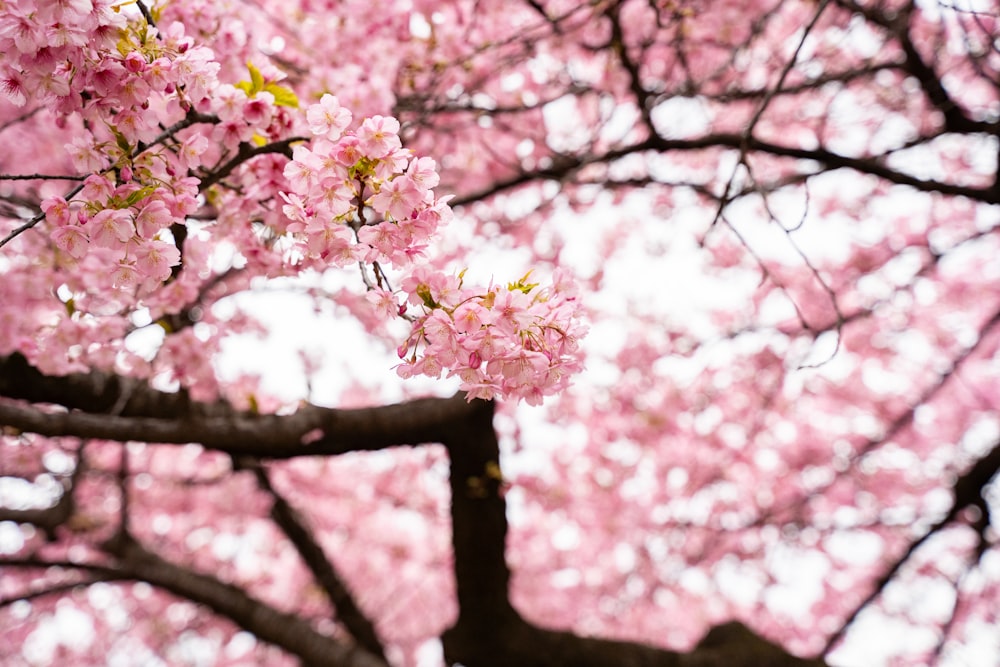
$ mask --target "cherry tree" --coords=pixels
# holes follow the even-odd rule
[[[0,654],[2,664],[528,665],[996,664],[1000,562],[992,519],[1000,461],[1000,17],[994,3],[887,0],[715,1],[265,0],[7,0],[0,4]]]

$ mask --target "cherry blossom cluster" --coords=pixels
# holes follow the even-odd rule
[[[439,224],[451,218],[446,198],[435,199],[432,189],[439,182],[433,159],[413,157],[409,150],[402,148],[398,133],[400,126],[396,119],[377,115],[364,120],[356,130],[346,131],[352,120],[351,113],[340,105],[335,96],[327,94],[307,109],[306,117],[314,139],[308,144],[298,145],[284,170],[291,191],[280,195],[286,201],[282,209],[288,220],[285,230],[300,239],[300,248],[306,256],[321,258],[337,266],[344,266],[359,261],[367,263],[378,262],[402,268],[420,256]]]
[[[196,206],[197,186],[189,180],[187,189],[177,188],[172,191],[157,191],[157,197],[145,196],[148,190],[135,183],[116,185],[106,176],[94,174],[88,177],[78,199],[68,201],[61,197],[51,197],[41,204],[47,220],[54,228],[50,236],[58,249],[65,253],[64,263],[79,261],[89,254],[100,256],[110,268],[112,286],[120,288],[135,286],[148,281],[158,285],[171,276],[171,268],[180,263],[180,252],[175,244],[160,238],[161,234],[173,221],[191,212]]]
[[[90,254],[105,260],[112,288],[127,288],[143,284],[148,290],[168,279],[182,256],[167,229],[197,208],[200,180],[196,175],[235,155],[244,145],[260,145],[287,132],[290,123],[287,110],[298,105],[294,93],[278,83],[282,75],[269,66],[262,71],[250,63],[248,80],[231,84],[218,82],[219,65],[212,50],[195,44],[179,21],[155,28],[137,10],[102,0],[82,0],[41,4],[25,1],[10,3],[0,17],[0,90],[16,105],[39,104],[54,113],[56,124],[71,129],[73,138],[64,148],[78,172],[89,175],[83,185],[62,197],[48,197],[42,205],[54,245],[61,250],[60,264],[70,268]]]
[[[446,197],[434,196],[439,179],[434,160],[402,147],[397,119],[377,114],[355,123],[351,112],[331,93],[299,112],[296,94],[280,82],[285,77],[272,66],[247,63],[248,79],[231,84],[212,50],[196,43],[179,21],[153,26],[148,15],[100,0],[66,1],[42,10],[23,0],[0,18],[0,46],[8,51],[0,61],[0,89],[17,105],[42,103],[73,136],[65,148],[79,174],[88,174],[80,188],[42,200],[42,210],[59,265],[68,270],[102,268],[98,287],[132,291],[143,299],[176,276],[186,250],[173,234],[205,202],[216,210],[216,232],[220,235],[248,220],[262,220],[280,243],[272,248],[297,268],[361,265],[371,307],[382,317],[402,317],[413,324],[404,346],[399,374],[457,375],[471,397],[510,396],[534,403],[566,386],[568,374],[579,368],[577,304],[563,286],[543,290],[522,281],[503,287],[465,288],[460,277],[419,270],[435,231],[453,216]],[[249,150],[283,142],[293,146],[290,161],[252,184],[245,177],[264,172],[249,164],[239,176],[249,196],[241,199],[205,186],[204,179],[221,169],[228,172],[240,166]],[[261,250],[249,237],[239,249],[248,257]]]
[[[462,275],[454,276],[415,265],[437,228],[452,217],[445,198],[435,198],[432,188],[439,182],[433,159],[415,156],[401,145],[398,120],[377,116],[364,120],[357,130],[348,130],[352,115],[329,93],[307,110],[307,120],[315,138],[310,144],[297,146],[284,172],[293,192],[283,194],[286,231],[298,236],[304,253],[340,266],[360,262],[378,267],[384,264],[402,270],[403,304],[389,287],[381,268],[376,268],[376,284],[370,285],[369,302],[387,317],[398,315],[413,321],[412,332],[397,352],[404,363],[397,367],[398,375],[457,376],[470,399],[499,396],[521,399],[533,404],[566,387],[570,375],[582,368],[577,342],[583,331],[574,292],[563,279],[546,290],[526,282],[528,276],[505,287],[465,288]],[[416,318],[408,312],[410,305],[422,310]]]
[[[554,394],[566,388],[570,376],[583,368],[577,342],[585,332],[573,287],[558,275],[550,287],[541,290],[538,283],[527,283],[528,275],[506,286],[492,285],[485,290],[464,287],[462,276],[451,276],[420,268],[409,275],[402,286],[409,295],[409,303],[424,310],[408,339],[397,350],[404,363],[397,367],[398,374],[404,378],[419,374],[438,378],[446,369],[448,377],[457,376],[469,399],[501,397],[521,399],[532,405],[540,404],[544,396]]]

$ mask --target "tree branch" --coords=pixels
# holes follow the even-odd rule
[[[826,656],[842,638],[863,610],[882,594],[885,589],[915,552],[930,538],[958,519],[960,512],[968,507],[977,506],[986,516],[988,508],[982,493],[985,488],[1000,470],[1000,443],[998,441],[987,455],[978,460],[973,467],[957,479],[952,488],[954,497],[953,504],[945,516],[938,521],[924,534],[909,545],[902,555],[898,557],[883,575],[878,578],[869,594],[861,601],[847,617],[842,625],[829,639],[822,654]],[[976,529],[983,530],[990,523],[986,521],[984,525]]]
[[[426,398],[385,406],[344,410],[305,405],[293,414],[277,415],[237,411],[226,402],[198,403],[190,400],[184,392],[164,393],[138,381],[97,372],[59,377],[44,376],[17,354],[0,358],[0,396],[63,406],[68,412],[45,410],[35,406],[0,401],[0,424],[49,437],[61,436],[170,444],[195,443],[234,455],[281,459],[303,456],[334,455],[352,451],[373,451],[389,447],[440,442],[448,424],[474,409],[460,393],[450,398]],[[106,414],[127,393],[119,414]]]
[[[857,157],[842,155],[821,147],[809,149],[783,145],[735,133],[713,133],[690,139],[670,139],[653,135],[640,142],[608,151],[600,155],[558,156],[552,166],[534,171],[521,173],[505,180],[498,181],[485,189],[456,197],[450,202],[452,206],[461,206],[482,200],[532,182],[542,180],[564,180],[583,167],[593,164],[609,164],[627,156],[647,152],[661,153],[698,151],[719,148],[743,151],[747,154],[760,153],[773,156],[818,162],[827,170],[849,169],[864,174],[875,176],[890,183],[908,186],[918,191],[965,197],[982,203],[1000,204],[1000,192],[991,184],[980,187],[963,185],[934,179],[919,178],[887,166],[883,159],[889,154]]]
[[[234,466],[252,471],[257,481],[258,486],[272,497],[271,517],[293,544],[307,566],[334,606],[337,620],[341,622],[361,646],[381,660],[386,661],[384,648],[371,621],[363,613],[321,546],[315,539],[301,516],[273,486],[264,467],[255,460],[245,458],[234,461]]]
[[[641,644],[585,637],[541,628],[524,620],[511,605],[508,594],[510,572],[505,559],[506,518],[497,439],[492,425],[493,403],[481,403],[449,432],[444,442],[451,459],[450,477],[455,571],[459,609],[458,620],[441,636],[447,663],[473,667],[552,667],[559,664],[577,667],[760,667],[823,667],[823,661],[796,658],[777,645],[763,639],[738,622],[714,627],[693,652],[674,652]]]

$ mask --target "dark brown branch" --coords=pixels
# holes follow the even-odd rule
[[[463,414],[468,408],[463,395],[447,398],[429,398],[386,406],[353,410],[340,410],[306,406],[291,415],[264,415],[234,412],[224,416],[179,418],[122,417],[78,412],[50,412],[31,406],[0,402],[0,424],[47,437],[72,436],[124,442],[135,441],[157,444],[182,444],[195,443],[236,456],[282,459],[306,456],[335,455],[353,451],[372,451],[395,446],[416,445],[439,442],[443,424]]]
[[[891,183],[908,186],[918,191],[965,197],[983,203],[1000,204],[1000,193],[992,184],[979,187],[962,185],[939,180],[918,178],[887,166],[884,162],[884,155],[854,157],[838,154],[821,147],[809,149],[783,145],[733,133],[717,133],[691,139],[669,139],[657,136],[652,136],[638,143],[608,151],[600,155],[560,156],[552,166],[534,171],[521,173],[476,192],[460,195],[451,201],[452,206],[467,205],[536,181],[553,180],[565,180],[585,166],[593,164],[609,164],[627,156],[646,152],[663,153],[708,150],[715,148],[744,150],[749,154],[756,153],[817,162],[827,170],[850,169],[862,174],[872,175]]]
[[[334,606],[337,620],[341,622],[361,646],[380,659],[386,661],[384,648],[371,621],[364,614],[318,542],[314,538],[302,517],[272,485],[264,467],[253,459],[242,459],[234,462],[237,467],[248,469],[254,474],[259,487],[272,497],[271,517],[293,544],[307,566]]]
[[[958,478],[953,486],[954,499],[951,507],[947,513],[919,538],[910,544],[907,548],[876,581],[868,595],[861,601],[847,617],[842,625],[829,639],[822,655],[827,655],[842,638],[861,612],[880,596],[888,585],[921,546],[930,538],[957,520],[961,511],[969,507],[978,507],[985,516],[988,511],[982,492],[1000,470],[1000,442],[998,442],[987,455],[977,461],[970,470]],[[986,526],[978,526],[980,530]]]
[[[17,509],[0,507],[0,521],[12,521],[17,523],[30,524],[43,531],[48,539],[54,541],[56,537],[56,530],[72,518],[76,510],[76,503],[74,495],[76,485],[82,475],[85,464],[83,454],[84,445],[82,443],[77,452],[76,465],[70,477],[61,481],[63,491],[56,503],[51,506],[43,508]]]
[[[455,423],[444,442],[451,458],[450,482],[452,497],[453,542],[459,611],[457,622],[442,635],[446,661],[473,667],[552,667],[556,666],[591,667],[759,667],[822,667],[822,661],[797,658],[736,622],[713,628],[693,652],[674,652],[641,644],[582,637],[569,632],[550,631],[527,622],[513,608],[508,598],[509,570],[504,556],[507,524],[497,441],[492,422],[493,404],[478,402],[474,411]]]
[[[447,398],[425,398],[392,405],[350,410],[340,410],[307,405],[290,415],[276,415],[237,411],[226,402],[196,403],[182,393],[160,392],[140,382],[98,372],[58,377],[44,376],[17,354],[0,359],[0,396],[63,406],[69,412],[44,410],[36,406],[0,401],[0,424],[45,436],[72,436],[97,439],[172,444],[195,443],[236,456],[275,458],[339,454],[351,451],[372,451],[389,447],[441,442],[447,424],[472,410],[462,394]],[[123,394],[127,396],[117,415],[107,414]]]
[[[281,612],[246,594],[242,589],[173,564],[148,551],[128,536],[122,536],[107,546],[109,551],[119,559],[118,572],[127,577],[148,583],[184,598],[206,606],[264,641],[277,645],[311,665],[328,665],[332,667],[386,667],[386,663],[361,648],[348,646],[314,630],[306,620],[295,615]]]
[[[847,9],[863,16],[868,22],[879,26],[898,42],[905,58],[903,68],[918,81],[924,93],[932,105],[942,113],[947,131],[958,133],[996,133],[1000,128],[1000,124],[993,122],[982,122],[971,119],[967,114],[948,93],[934,69],[920,54],[910,34],[910,18],[912,14],[913,6],[907,7],[899,11],[891,11],[872,6],[864,6],[852,0],[837,0],[839,4]]]
[[[201,179],[199,190],[203,192],[213,185],[221,181],[240,165],[259,155],[274,153],[281,154],[291,158],[292,152],[291,146],[296,143],[307,141],[306,137],[292,137],[287,139],[257,147],[246,143],[240,144],[237,154],[224,164],[215,169],[207,176]]]
[[[31,569],[58,568],[89,573],[91,579],[65,584],[69,589],[103,581],[142,581],[187,600],[206,606],[263,641],[271,643],[301,658],[304,665],[336,667],[387,667],[387,663],[361,648],[349,646],[314,630],[308,621],[298,616],[281,612],[250,596],[238,587],[176,565],[145,549],[125,533],[105,545],[107,551],[116,561],[110,564],[46,561],[30,558],[0,559],[1,566]],[[44,592],[58,593],[54,586]]]

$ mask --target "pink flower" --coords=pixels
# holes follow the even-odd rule
[[[345,135],[337,142],[331,155],[339,163],[347,167],[352,167],[361,159],[362,155],[360,148],[360,141],[358,137],[353,135]]]
[[[248,100],[245,91],[230,84],[221,84],[217,88],[213,98],[213,112],[223,121],[228,121],[241,116],[243,108]]]
[[[127,243],[136,232],[129,211],[116,209],[105,209],[98,212],[89,222],[87,226],[91,243],[98,247],[113,248],[119,245]]]
[[[75,168],[81,172],[96,172],[105,169],[110,163],[109,157],[97,146],[89,133],[84,133],[73,138],[71,142],[63,146],[71,159]]]
[[[141,276],[134,265],[128,264],[123,261],[115,264],[112,270],[111,276],[113,286],[120,288],[124,288],[136,285],[140,281]]]
[[[137,249],[135,268],[142,271],[146,276],[162,282],[168,279],[171,274],[171,267],[178,265],[181,258],[179,250],[172,244],[162,241],[155,240],[145,242]]]
[[[145,114],[141,114],[136,110],[131,108],[127,108],[122,110],[114,117],[116,129],[130,141],[133,142],[141,141],[146,142],[152,141],[160,132],[159,128],[150,124]]]
[[[310,190],[318,174],[323,170],[323,164],[320,157],[304,146],[296,146],[293,152],[293,159],[285,165],[283,174],[289,181],[289,185],[295,192],[304,194]]]
[[[246,102],[243,108],[243,117],[246,122],[260,128],[266,128],[270,123],[275,111],[274,96],[270,92],[262,91],[257,93],[254,97]]]
[[[378,224],[362,227],[358,232],[358,238],[360,242],[366,244],[372,248],[366,257],[366,261],[377,261],[389,258],[394,254],[397,240],[395,225],[389,222],[382,222]]]
[[[387,213],[395,220],[402,220],[410,217],[414,210],[423,201],[423,194],[413,181],[408,176],[399,176],[382,185],[377,195],[372,199],[371,204],[376,211],[382,213]]]
[[[365,296],[366,301],[370,303],[377,314],[384,319],[390,319],[396,316],[398,310],[398,306],[392,293],[383,289],[376,288],[368,291]]]
[[[63,226],[69,224],[72,212],[68,203],[63,197],[56,196],[45,199],[41,204],[41,208],[45,214],[48,222],[55,226]]]
[[[241,143],[248,142],[252,137],[255,131],[241,118],[236,118],[223,122],[216,126],[213,132],[213,139],[221,143],[228,149],[235,152]]]
[[[93,174],[85,179],[84,183],[84,187],[81,192],[81,196],[87,201],[97,203],[104,203],[114,194],[114,185],[107,177],[97,174]]]
[[[351,112],[339,105],[338,97],[328,94],[324,94],[319,103],[311,105],[307,110],[306,116],[311,132],[316,135],[324,136],[330,139],[338,139],[351,121]]]
[[[489,319],[489,311],[485,309],[480,300],[470,300],[458,306],[453,314],[456,330],[464,334],[474,333],[480,330]]]
[[[406,174],[421,190],[429,190],[438,185],[440,178],[436,170],[436,163],[432,158],[426,157],[421,157],[412,159],[407,169]]]
[[[162,200],[153,200],[146,204],[135,217],[135,223],[136,229],[139,235],[144,238],[151,238],[162,229],[166,227],[173,221],[173,217],[170,211],[166,205]]]
[[[190,170],[197,168],[202,165],[201,156],[207,151],[209,144],[208,138],[204,134],[196,133],[185,139],[179,147],[177,154],[179,160],[183,168]]]
[[[130,72],[134,74],[143,72],[147,68],[147,63],[142,54],[137,51],[132,51],[126,55],[123,61],[125,68]]]
[[[86,234],[81,227],[70,225],[59,227],[52,232],[51,237],[57,247],[76,259],[81,259],[87,254],[89,242]]]
[[[164,91],[171,83],[171,74],[173,67],[172,61],[164,57],[159,57],[148,64],[143,72],[144,77],[151,89],[158,91]]]
[[[401,147],[401,143],[397,134],[400,128],[399,122],[395,118],[376,115],[365,120],[358,131],[359,149],[366,157],[375,158],[381,158],[389,155],[392,151]]]
[[[25,105],[27,100],[27,93],[23,79],[19,73],[13,70],[8,68],[5,74],[0,80],[0,91],[16,106],[21,107]]]

